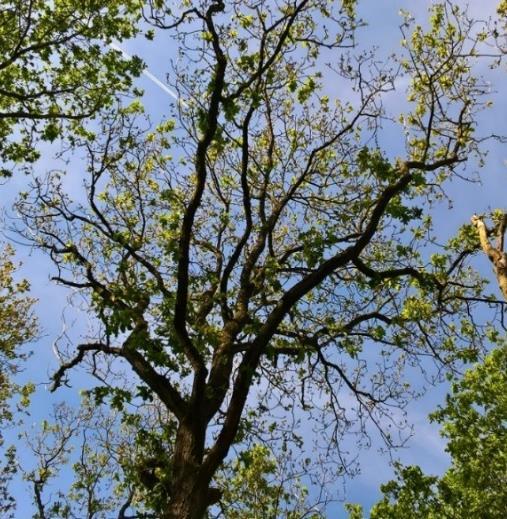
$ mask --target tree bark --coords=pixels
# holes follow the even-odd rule
[[[472,224],[475,226],[478,232],[481,247],[490,260],[493,264],[496,277],[501,291],[506,301],[507,299],[507,255],[503,250],[504,237],[507,215],[505,215],[502,222],[501,222],[496,230],[497,238],[497,247],[494,247],[491,243],[489,239],[490,232],[484,222],[482,217],[475,215],[473,215],[471,219]]]
[[[205,475],[202,466],[204,451],[206,424],[202,417],[204,413],[194,413],[193,416],[188,416],[181,422],[177,432],[173,462],[171,490],[171,497],[167,509],[160,519],[202,519],[205,515],[208,507],[219,500],[221,494],[218,489],[210,488],[210,478]]]
[[[203,486],[195,485],[190,492],[186,492],[187,488],[176,494],[172,498],[167,511],[160,519],[203,519],[206,515],[206,511],[208,507],[216,503],[220,500],[222,493],[219,489],[214,488],[210,488],[206,485]]]

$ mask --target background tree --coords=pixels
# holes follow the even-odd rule
[[[441,434],[448,442],[445,450],[451,454],[451,466],[442,477],[428,476],[417,466],[395,465],[397,479],[382,485],[383,499],[372,508],[370,517],[383,519],[405,517],[430,519],[435,518],[459,518],[465,516],[476,518],[494,519],[504,517],[507,506],[507,494],[505,490],[507,479],[507,346],[500,340],[500,346],[488,354],[482,363],[467,371],[464,376],[453,384],[451,393],[446,397],[446,405],[430,415],[430,419],[442,425]],[[504,243],[506,227],[506,214],[501,210],[495,210],[491,216],[493,224],[489,229],[483,216],[474,215],[471,219],[472,225],[463,227],[463,236],[468,235],[469,250],[481,249],[492,263],[500,289],[507,300]],[[362,517],[361,507],[350,505],[351,518]],[[492,341],[497,342],[498,333],[492,330]],[[491,243],[490,236],[495,238],[496,243]]]
[[[76,410],[65,404],[56,406],[39,431],[34,430],[25,433],[26,446],[32,453],[32,460],[21,464],[20,471],[22,476],[29,484],[29,493],[33,499],[36,519],[78,519],[85,517],[96,519],[155,519],[155,515],[147,511],[142,495],[133,485],[135,481],[133,474],[136,464],[146,452],[136,431],[142,426],[156,433],[161,420],[154,420],[145,406],[143,421],[138,414],[133,420],[121,420],[119,414],[96,406],[84,396],[81,408]],[[69,464],[72,468],[72,477],[62,477],[62,473]]]
[[[0,447],[4,447],[5,461],[0,469],[0,512],[3,517],[10,517],[15,507],[15,502],[9,491],[9,484],[16,471],[15,456],[15,451],[13,447],[5,448],[3,432],[6,427],[15,423],[18,419],[13,410],[13,396],[19,396],[19,406],[27,406],[28,398],[33,389],[31,385],[20,386],[14,383],[12,377],[20,370],[20,364],[26,358],[27,352],[23,352],[20,347],[33,339],[37,333],[37,323],[32,312],[33,300],[26,295],[30,285],[25,281],[15,282],[14,277],[16,266],[13,260],[13,250],[8,246],[3,246],[0,262]]]
[[[301,481],[306,475],[304,468],[298,475],[291,466],[290,452],[278,452],[274,455],[266,445],[257,444],[241,453],[239,457],[227,465],[217,482],[224,490],[220,502],[220,513],[214,516],[230,519],[241,519],[247,517],[254,519],[260,519],[266,516],[287,519],[320,519],[326,516],[321,513],[325,504],[324,491],[314,499],[309,499],[307,487]]]
[[[397,479],[382,485],[383,499],[372,508],[369,516],[373,519],[384,519],[404,517],[427,519],[469,517],[474,518],[495,519],[504,517],[507,504],[507,495],[505,491],[507,480],[507,430],[505,426],[507,418],[507,349],[504,345],[489,354],[484,361],[466,372],[462,379],[455,383],[445,405],[430,416],[432,420],[442,425],[441,435],[448,440],[446,450],[451,454],[451,466],[441,477],[427,476],[417,466],[407,467],[396,465]]]
[[[475,134],[475,119],[490,86],[472,73],[473,62],[488,33],[449,2],[433,6],[428,32],[404,19],[406,59],[380,66],[371,53],[349,54],[359,24],[351,1],[302,0],[276,4],[262,1],[255,3],[210,1],[177,7],[157,1],[150,2],[146,20],[157,28],[155,38],[173,37],[181,57],[174,70],[183,100],[175,120],[164,120],[155,128],[142,127],[139,102],[103,116],[96,134],[73,140],[74,150],[86,152],[87,183],[82,201],[70,201],[56,171],[21,198],[17,208],[28,229],[24,235],[49,253],[58,270],[54,280],[82,292],[97,323],[76,351],[61,352],[63,364],[54,376],[55,388],[65,383],[70,369],[86,361],[101,383],[94,391],[99,401],[125,402],[158,398],[166,410],[163,448],[150,458],[151,480],[138,480],[155,515],[165,518],[201,518],[222,493],[212,483],[235,442],[281,430],[279,417],[268,412],[274,407],[313,420],[316,447],[335,448],[338,472],[344,473],[348,464],[340,447],[345,432],[363,433],[370,419],[389,445],[395,443],[390,408],[403,405],[413,395],[404,374],[407,368],[451,367],[461,360],[475,360],[487,330],[473,315],[474,306],[503,303],[482,296],[484,281],[466,266],[462,243],[455,240],[430,257],[427,246],[434,243],[429,207],[444,191],[445,183],[476,152],[484,136]],[[412,78],[408,93],[414,109],[401,117],[400,139],[407,144],[403,157],[389,157],[377,147],[385,115],[382,100],[402,72]],[[119,364],[129,367],[140,379],[134,391],[119,391],[113,375]],[[349,85],[353,102],[323,92],[322,71],[332,56],[325,78]]]
[[[33,143],[36,138],[52,141],[64,133],[68,139],[69,128],[79,131],[79,121],[92,116],[99,110],[110,105],[116,95],[129,89],[133,77],[141,73],[142,63],[138,58],[125,60],[119,51],[108,48],[108,44],[133,37],[138,31],[136,24],[140,17],[142,3],[137,1],[97,0],[57,0],[50,2],[43,0],[9,0],[2,2],[0,12],[0,145],[1,175],[9,176],[16,164],[34,162],[40,155]]]
[[[20,350],[20,346],[27,343],[35,337],[38,329],[36,320],[32,312],[34,300],[27,296],[29,285],[26,280],[16,282],[13,278],[16,268],[13,258],[13,250],[8,246],[3,246],[0,264],[0,409],[0,424],[4,426],[6,421],[13,420],[8,407],[8,401],[16,387],[10,379],[20,368],[19,364],[27,355]]]

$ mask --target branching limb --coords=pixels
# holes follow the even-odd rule
[[[202,358],[190,339],[186,325],[187,320],[189,281],[190,248],[195,215],[200,205],[206,184],[207,172],[206,158],[208,149],[214,138],[218,125],[218,119],[227,63],[213,20],[214,13],[224,10],[224,4],[220,1],[211,4],[205,17],[207,27],[212,36],[213,48],[215,52],[216,62],[213,84],[213,90],[210,98],[209,107],[205,116],[205,131],[198,143],[195,155],[195,169],[197,180],[195,190],[183,216],[178,249],[177,286],[174,319],[174,327],[179,341],[196,374],[196,390],[203,383],[207,371]]]
[[[82,362],[87,352],[100,352],[117,356],[121,355],[121,348],[111,347],[101,343],[91,343],[89,344],[84,344],[78,345],[77,349],[78,353],[69,361],[61,365],[54,375],[52,377],[53,383],[51,387],[51,393],[63,385],[67,385],[67,380],[65,377],[67,372]]]
[[[80,344],[77,348],[78,352],[72,359],[61,365],[57,371],[53,376],[53,384],[50,390],[53,392],[68,381],[65,378],[67,372],[82,362],[87,352],[98,352],[124,358],[129,362],[134,370],[143,381],[148,385],[167,407],[171,411],[179,418],[185,413],[185,402],[179,393],[169,382],[167,378],[157,373],[150,364],[141,354],[128,346],[122,348],[107,346],[107,344],[99,343]]]

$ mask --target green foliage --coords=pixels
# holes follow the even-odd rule
[[[9,487],[14,477],[18,471],[16,450],[12,445],[5,450],[3,454],[5,461],[0,468],[0,510],[1,516],[5,519],[15,519],[16,515],[16,501],[10,492]]]
[[[467,19],[463,10],[457,5],[450,2],[438,2],[431,6],[429,28],[425,31],[422,26],[413,24],[413,20],[408,12],[402,11],[405,19],[402,29],[404,38],[402,44],[407,48],[407,56],[401,60],[401,65],[412,78],[407,98],[414,105],[411,112],[401,116],[400,120],[405,127],[408,142],[412,157],[417,160],[426,159],[430,156],[436,159],[446,157],[452,151],[444,138],[432,138],[431,134],[425,131],[428,121],[443,121],[451,112],[462,121],[457,141],[460,146],[472,153],[478,153],[473,137],[474,127],[463,118],[474,95],[482,90],[480,79],[474,75],[470,66],[469,58],[477,54],[477,45],[481,40],[480,31],[475,31],[473,20]],[[455,103],[458,99],[463,103],[462,108],[458,110]]]
[[[21,352],[20,347],[34,338],[38,330],[36,320],[32,312],[34,300],[28,296],[29,285],[26,280],[17,282],[14,278],[16,266],[12,259],[14,252],[10,246],[5,246],[1,252],[2,256],[0,262],[0,427],[4,421],[13,419],[8,403],[10,397],[15,393],[20,396],[22,405],[27,405],[30,393],[34,388],[30,386],[20,387],[12,383],[11,378],[20,368],[20,364],[26,357],[26,353]]]
[[[34,145],[37,138],[51,142],[60,137],[69,138],[69,132],[83,133],[81,121],[110,106],[115,97],[131,87],[132,77],[139,75],[143,65],[138,58],[124,59],[119,51],[109,48],[110,43],[130,38],[138,32],[136,25],[141,13],[142,2],[138,0],[92,0],[88,1],[64,0],[47,1],[43,0],[9,0],[1,5],[0,21],[0,159],[3,163],[0,174],[8,177],[18,165],[34,162],[40,155]]]
[[[69,369],[91,359],[93,374],[104,383],[93,391],[97,403],[106,403],[125,417],[123,425],[134,428],[129,447],[106,458],[120,464],[123,496],[129,487],[137,501],[160,516],[197,517],[216,501],[215,482],[220,482],[231,518],[250,517],[257,513],[292,518],[305,508],[306,492],[296,478],[293,487],[303,500],[294,499],[289,485],[275,481],[284,472],[267,448],[256,447],[229,465],[227,456],[235,443],[290,441],[302,448],[300,415],[307,410],[320,433],[314,448],[336,453],[334,474],[342,474],[347,461],[340,439],[349,432],[367,434],[368,419],[382,428],[417,390],[410,387],[415,366],[426,372],[429,358],[443,368],[476,359],[491,325],[466,318],[480,301],[485,282],[467,266],[461,241],[440,248],[438,228],[430,216],[433,201],[445,195],[445,181],[481,144],[471,130],[490,90],[473,74],[475,28],[464,14],[448,5],[432,7],[430,28],[413,27],[406,43],[407,60],[401,71],[367,53],[352,54],[358,24],[354,1],[242,2],[166,2],[156,0],[144,12],[148,38],[172,37],[177,48],[171,76],[186,94],[170,118],[154,128],[144,114],[141,98],[117,110],[108,97],[92,128],[70,123],[70,133],[61,129],[57,111],[42,137],[51,140],[65,134],[71,147],[61,158],[85,159],[83,190],[72,201],[59,172],[38,180],[17,205],[25,239],[48,252],[57,269],[56,281],[81,292],[91,320],[91,335],[55,374],[55,386],[61,385]],[[137,63],[123,62],[118,54],[95,45],[102,33],[87,37],[85,47],[71,48],[49,60],[75,60],[71,76],[88,73],[91,84],[118,80],[117,92],[126,90]],[[386,112],[385,93],[401,84],[400,73],[411,76],[410,97],[413,110],[402,117],[399,138],[406,131],[407,151],[396,158],[377,148],[383,121],[395,118]],[[327,95],[320,77],[331,50],[338,56],[325,81],[348,85],[352,101]],[[137,4],[98,3],[105,8],[97,11],[113,34],[124,21],[121,5],[131,5],[134,21]],[[143,423],[144,412],[128,414],[136,406],[157,410],[155,425]],[[89,448],[83,456],[92,470],[102,470],[102,460]],[[47,456],[42,464],[41,486],[56,469]],[[89,489],[94,481],[79,467],[77,478]],[[117,366],[126,367],[131,383],[115,375]],[[83,503],[84,489],[76,487],[78,502]],[[395,435],[382,430],[388,444]],[[224,480],[216,475],[226,464]],[[133,24],[124,36],[137,32]]]
[[[140,479],[139,474],[146,476],[148,470],[153,470],[153,454],[158,455],[160,464],[164,464],[163,449],[159,440],[161,435],[160,424],[150,413],[150,409],[143,409],[134,415],[116,411],[111,412],[84,396],[81,407],[75,410],[64,404],[55,407],[39,427],[30,432],[25,432],[27,450],[32,453],[32,468],[21,467],[21,474],[34,490],[34,504],[38,511],[37,518],[68,519],[85,515],[99,519],[109,519],[117,515],[120,509],[130,510],[135,517],[150,517],[146,510],[152,503],[153,488],[147,489]],[[72,469],[65,473],[65,482],[54,491],[55,482],[62,476],[62,470],[68,466]],[[0,493],[2,490],[2,477],[0,472]]]
[[[0,251],[0,446],[4,460],[0,469],[0,515],[6,519],[16,517],[15,513],[16,503],[9,491],[10,482],[17,472],[16,451],[13,446],[5,447],[2,433],[5,426],[20,425],[21,421],[19,411],[27,407],[30,401],[30,397],[34,390],[34,385],[30,383],[21,386],[12,379],[21,370],[28,352],[20,350],[22,346],[34,339],[38,332],[38,325],[32,311],[35,301],[28,296],[30,286],[26,280],[16,281],[15,276],[17,267],[13,259],[14,252],[11,246],[3,246]],[[14,402],[18,408],[14,410]]]
[[[386,497],[371,510],[370,519],[397,519],[401,518],[414,519],[435,519],[442,517],[440,507],[433,494],[434,490],[433,486],[438,478],[425,476],[419,467],[404,467],[396,465],[397,480],[389,482],[381,486],[381,491]]]
[[[452,466],[442,479],[442,496],[445,502],[449,502],[451,506],[472,518],[494,519],[503,517],[507,508],[507,437],[507,346],[503,345],[489,353],[483,363],[467,371],[462,379],[455,383],[444,407],[432,414],[432,419],[442,425],[442,434],[448,441],[447,450],[452,458]]]
[[[237,459],[226,467],[225,473],[218,478],[219,485],[224,489],[220,504],[225,519],[262,519],[266,517],[281,519],[296,519],[304,517],[311,519],[320,519],[324,516],[318,511],[318,507],[310,505],[308,501],[308,490],[297,477],[285,474],[281,465],[266,446],[258,444],[245,451],[241,452]]]
[[[431,415],[431,419],[442,425],[441,434],[448,442],[446,449],[451,455],[451,466],[442,477],[426,476],[418,466],[404,467],[400,465],[395,466],[397,479],[384,484],[381,488],[384,498],[372,508],[370,518],[375,519],[397,519],[401,518],[420,519],[454,519],[464,517],[475,519],[503,519],[507,506],[507,427],[507,346],[503,345],[487,355],[484,361],[466,372],[461,380],[454,383],[445,405]]]

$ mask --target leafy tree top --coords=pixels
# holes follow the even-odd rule
[[[79,133],[82,129],[80,122],[110,105],[115,96],[130,89],[133,76],[140,75],[143,63],[137,58],[125,60],[119,51],[109,48],[110,43],[131,38],[138,32],[137,23],[141,15],[142,2],[135,0],[122,1],[80,0],[10,0],[2,3],[0,15],[0,145],[1,175],[9,176],[15,166],[33,162],[41,155],[34,145],[36,140],[52,141],[71,130]]]

